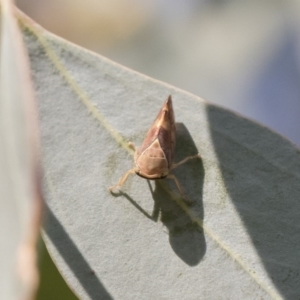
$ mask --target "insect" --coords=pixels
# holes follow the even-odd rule
[[[136,148],[133,143],[129,143],[129,146],[135,151],[134,158],[134,167],[126,172],[119,181],[118,184],[109,188],[111,194],[115,188],[120,189],[127,179],[130,174],[136,174],[146,179],[153,180],[157,180],[165,178],[173,179],[177,187],[182,198],[188,203],[190,202],[184,195],[183,190],[178,180],[175,176],[176,175],[169,173],[174,169],[192,159],[197,158],[201,158],[199,154],[193,156],[189,156],[177,163],[173,163],[176,138],[175,118],[172,103],[171,94],[164,103],[152,125],[148,131],[144,140],[140,148]]]

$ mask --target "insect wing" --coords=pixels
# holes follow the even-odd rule
[[[160,110],[157,116],[152,125],[148,131],[140,149],[137,152],[137,157],[142,153],[157,139],[165,155],[168,162],[169,167],[171,167],[174,156],[175,144],[176,140],[175,135],[175,118],[172,103],[172,99],[170,95]]]

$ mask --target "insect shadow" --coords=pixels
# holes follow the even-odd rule
[[[201,261],[206,251],[206,244],[203,229],[193,222],[188,214],[178,205],[167,191],[166,192],[159,182],[161,180],[155,181],[154,190],[149,180],[147,180],[151,194],[154,200],[154,205],[152,214],[148,213],[127,194],[121,191],[118,196],[124,196],[142,213],[148,218],[156,222],[160,220],[168,230],[170,244],[173,250],[180,259],[190,266],[195,266]],[[204,216],[202,196],[203,192],[204,170],[202,160],[198,159],[194,159],[182,165],[173,171],[183,187],[185,195],[194,203],[190,208],[197,217],[203,220]],[[176,137],[175,162],[182,160],[188,155],[193,155],[199,153],[190,134],[184,124],[180,123],[176,123]],[[172,180],[162,179],[166,181],[173,192],[178,193],[177,187]]]

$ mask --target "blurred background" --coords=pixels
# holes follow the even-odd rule
[[[111,59],[130,68],[193,93],[209,101],[231,109],[272,128],[300,146],[300,0],[142,0],[17,0],[19,8],[48,30],[62,37]]]

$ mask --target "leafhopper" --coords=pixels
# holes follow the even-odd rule
[[[129,146],[135,151],[134,158],[134,167],[126,172],[116,185],[110,187],[109,189],[111,193],[115,188],[120,189],[127,179],[130,174],[136,174],[143,178],[151,180],[159,180],[165,178],[173,179],[178,189],[181,196],[186,202],[191,203],[184,195],[183,190],[178,180],[175,176],[176,175],[169,173],[174,169],[192,159],[200,158],[199,154],[193,156],[189,156],[177,163],[173,163],[176,138],[175,118],[172,103],[172,97],[170,95],[163,105],[152,125],[148,131],[144,140],[140,148],[136,148],[133,143],[129,143]]]

